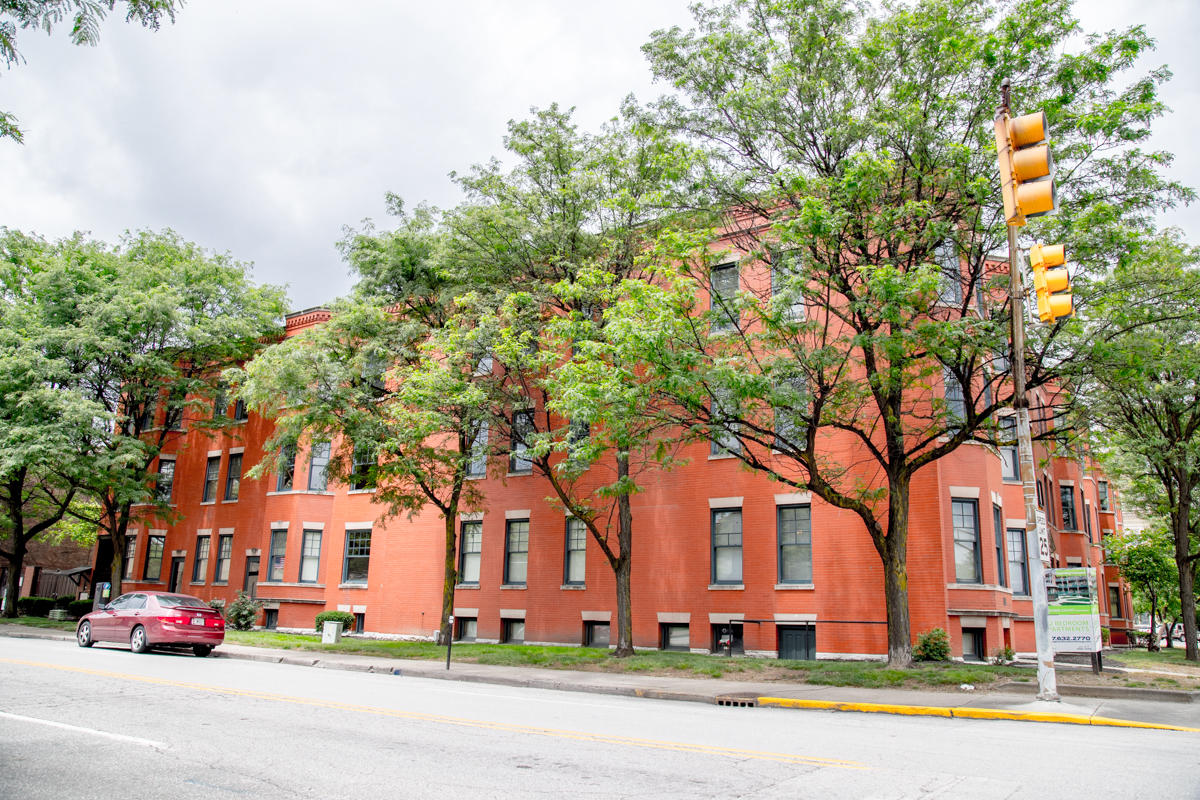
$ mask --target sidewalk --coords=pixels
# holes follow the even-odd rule
[[[398,660],[372,656],[260,648],[224,643],[212,656],[300,666],[534,688],[696,702],[735,707],[768,707],[983,719],[995,719],[1125,727],[1145,727],[1200,732],[1200,703],[1180,702],[1191,698],[1182,693],[1139,691],[1119,698],[1070,695],[1057,702],[1043,702],[1009,684],[996,691],[928,691],[827,686],[559,670],[453,662],[449,671],[443,661]],[[0,637],[74,640],[69,632],[0,624]]]

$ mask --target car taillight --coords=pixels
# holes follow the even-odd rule
[[[184,625],[189,624],[190,618],[185,616],[180,616],[178,617],[168,617],[163,620],[167,622],[173,624]]]

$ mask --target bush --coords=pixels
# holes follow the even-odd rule
[[[93,607],[93,600],[72,600],[67,607],[68,613],[72,616],[77,618],[91,611]]]
[[[223,610],[227,626],[232,629],[242,631],[251,629],[257,620],[263,604],[252,599],[244,592],[239,592],[236,599]]]
[[[927,632],[920,634],[916,645],[913,651],[914,658],[919,661],[948,661],[950,657],[950,648],[949,639],[946,631],[940,628],[935,628]]]
[[[54,608],[55,602],[55,598],[32,596],[18,598],[17,603],[18,614],[22,616],[43,617],[48,617],[49,611]]]
[[[317,632],[322,633],[324,622],[341,622],[343,631],[346,632],[352,630],[354,626],[355,619],[353,614],[349,612],[339,611],[326,611],[318,614],[315,620],[315,627]]]
[[[62,595],[54,598],[53,608],[58,609],[68,609],[70,605],[75,599],[73,595]]]
[[[1003,665],[1011,663],[1015,660],[1015,652],[1011,646],[1006,646],[996,651],[991,660],[992,664],[997,665]]]

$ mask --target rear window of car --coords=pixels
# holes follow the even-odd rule
[[[160,606],[168,608],[187,607],[191,607],[207,609],[211,608],[206,602],[198,598],[192,596],[178,595],[158,595],[158,601]]]

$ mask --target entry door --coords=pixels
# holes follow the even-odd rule
[[[815,634],[815,625],[804,625],[800,626],[779,626],[779,658],[784,659],[812,660],[816,657]]]
[[[173,593],[178,591],[180,583],[182,578],[185,558],[181,556],[175,556],[172,559],[168,585],[168,591]]]
[[[258,582],[260,558],[259,556],[247,556],[246,569],[244,584],[244,590],[251,599],[258,597],[256,591]]]

